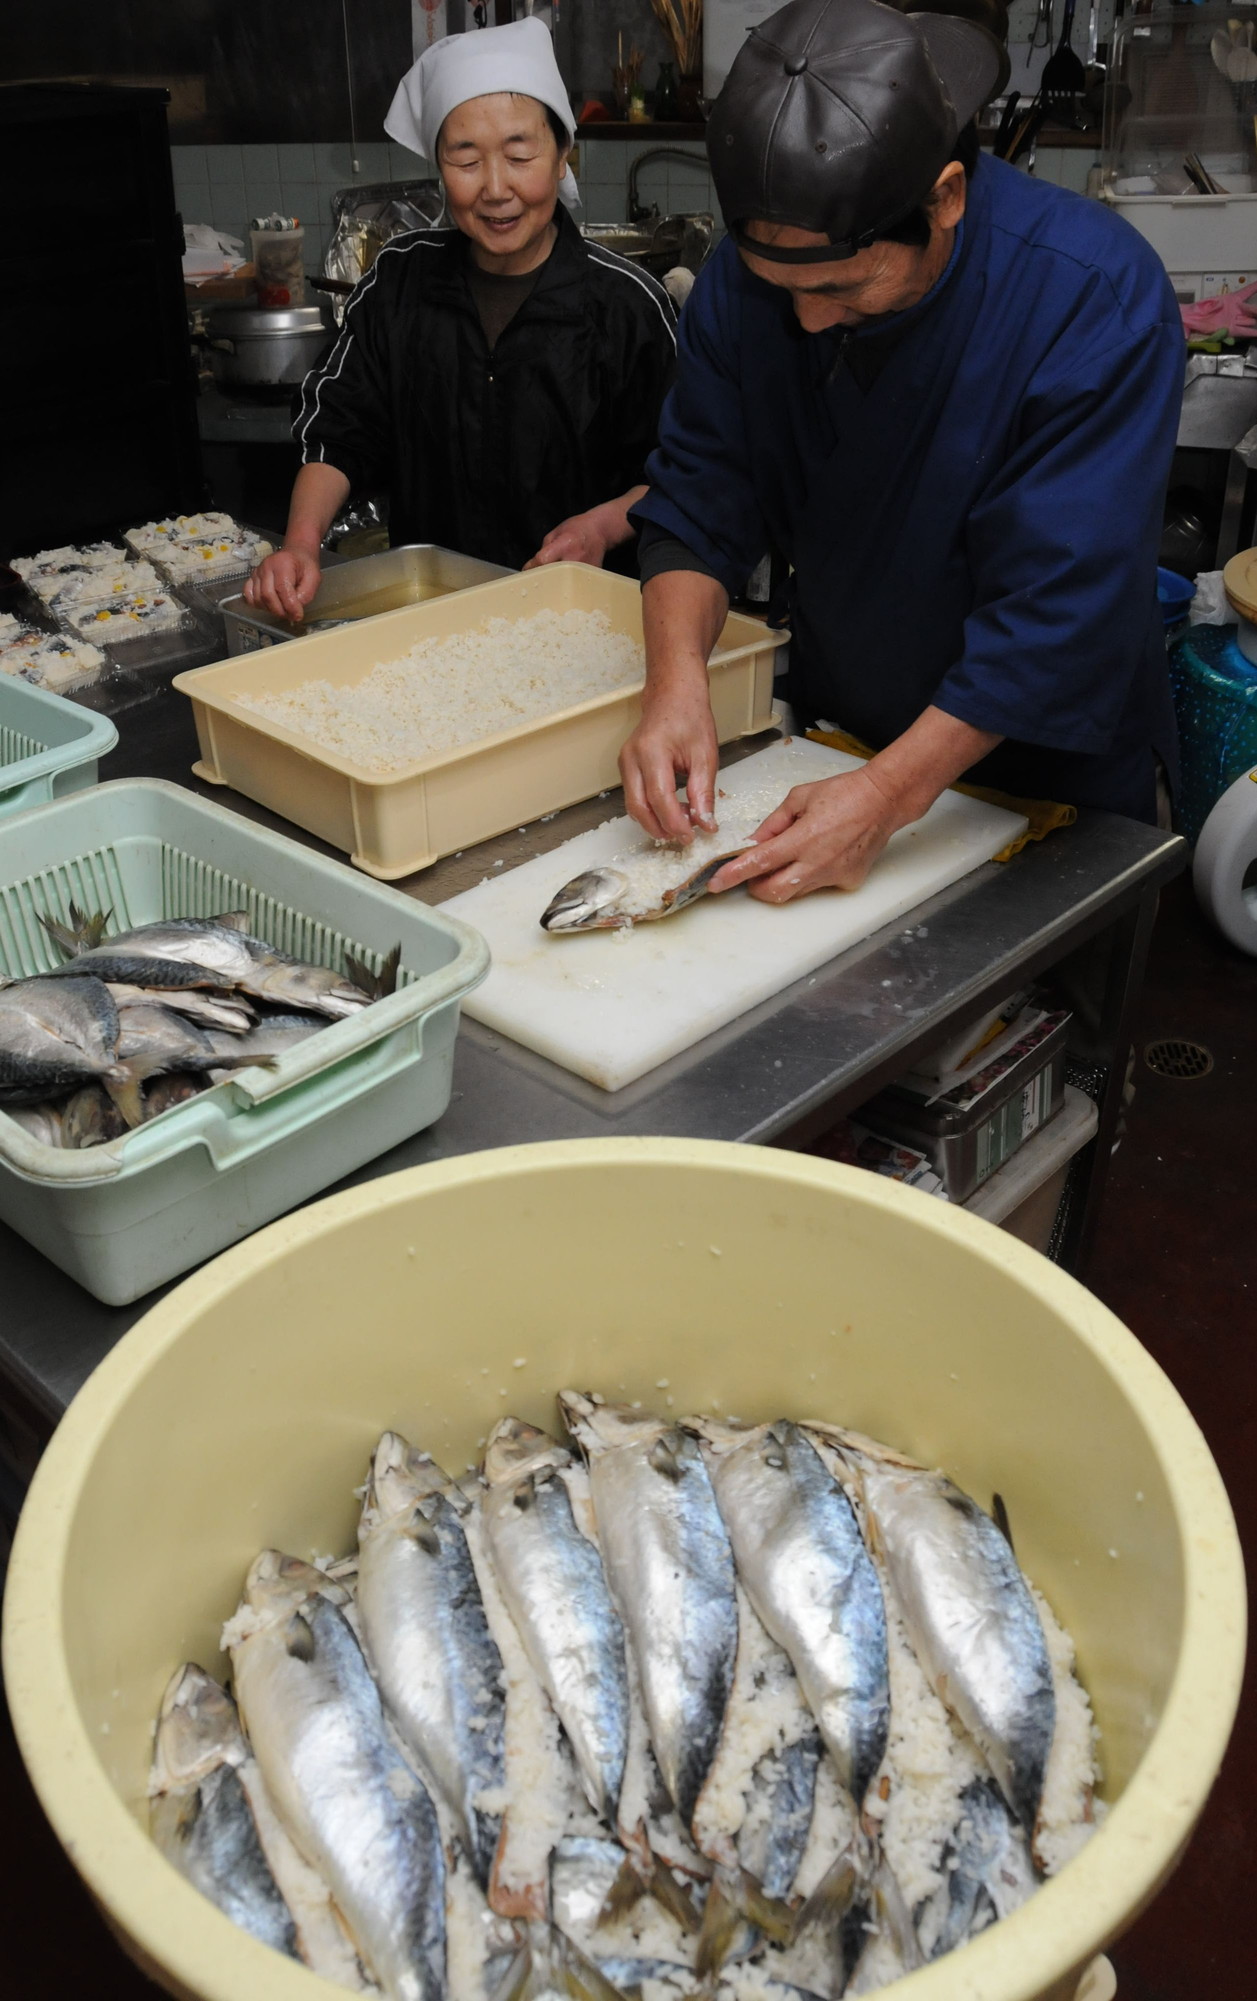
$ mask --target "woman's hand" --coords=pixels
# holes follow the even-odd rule
[[[523,566],[527,570],[557,562],[579,562],[597,567],[602,565],[608,549],[613,545],[605,518],[606,509],[601,506],[569,518],[548,532],[538,552]]]
[[[756,845],[724,866],[709,885],[714,894],[746,883],[754,897],[778,905],[822,888],[853,890],[861,885],[892,834],[903,822],[893,799],[881,789],[867,768],[796,787],[755,833]]]
[[[601,567],[608,551],[630,539],[635,532],[628,518],[630,509],[647,493],[646,485],[638,485],[625,493],[560,523],[547,534],[540,548],[524,567],[529,569],[561,561],[574,561]]]
[[[298,623],[303,620],[305,607],[315,596],[322,578],[318,552],[299,547],[284,547],[263,560],[243,586],[243,595],[250,604],[261,606],[276,616]]]

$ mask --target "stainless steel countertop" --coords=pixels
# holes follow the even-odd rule
[[[459,1032],[451,1107],[436,1125],[353,1175],[344,1187],[402,1168],[481,1149],[552,1138],[648,1134],[712,1138],[749,1143],[798,1143],[815,1135],[907,1067],[948,1018],[998,998],[1104,928],[1184,867],[1187,850],[1181,839],[1115,816],[1084,812],[1076,824],[1004,865],[989,864],[890,926],[620,1092],[607,1094],[473,1022]],[[97,1303],[14,1234],[0,1227],[0,1399],[13,1391],[38,1419],[54,1422],[87,1375],[159,1294],[119,1309]],[[233,793],[200,785],[189,773],[196,742],[187,701],[167,690],[118,719],[123,740],[102,766],[102,777],[156,776],[187,784],[250,818],[292,834],[298,830]],[[479,881],[499,859],[509,868],[620,811],[616,792],[446,860],[397,886],[434,904]],[[744,756],[771,739],[759,738],[727,753]]]

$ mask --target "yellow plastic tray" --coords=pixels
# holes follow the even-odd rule
[[[300,647],[276,647],[179,675],[173,683],[193,701],[201,755],[193,770],[204,779],[235,788],[349,854],[358,868],[387,880],[414,873],[446,855],[618,784],[617,752],[640,715],[640,685],[617,691],[381,777],[312,744],[309,739],[238,705],[237,695],[287,690],[315,678],[350,687],[381,662],[396,658],[419,639],[472,632],[492,617],[521,618],[545,609],[604,611],[616,631],[642,639],[641,594],[635,581],[590,566],[561,563],[305,639]],[[721,742],[770,728],[774,652],[788,637],[749,617],[730,614],[710,663],[711,700]]]
[[[782,1152],[712,1143],[644,1139],[564,1142],[495,1151],[404,1172],[331,1197],[269,1227],[188,1279],[122,1339],[75,1400],[38,1468],[15,1541],[5,1605],[4,1668],[15,1730],[42,1803],[73,1860],[129,1948],[170,1993],[203,2001],[318,2001],[316,1978],[238,1930],[174,1872],[146,1834],[151,1726],[171,1667],[189,1657],[222,1674],[218,1638],[254,1552],[267,1543],[304,1555],[352,1546],[359,1508],[352,1495],[380,1429],[394,1425],[459,1470],[503,1412],[552,1425],[554,1391],[571,1383],[670,1409],[731,1409],[747,1420],[824,1414],[845,1419],[950,1470],[979,1500],[1005,1495],[1021,1560],[1071,1629],[1100,1726],[1110,1816],[1079,1858],[1006,1921],[901,1985],[914,2001],[1072,2001],[1085,1966],[1131,1922],[1174,1867],[1208,1794],[1235,1717],[1244,1659],[1245,1583],[1233,1517],[1208,1447],[1177,1393],[1135,1338],[1073,1279],[990,1224],[868,1173]]]

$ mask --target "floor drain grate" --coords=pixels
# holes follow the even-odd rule
[[[1149,1069],[1161,1076],[1183,1080],[1193,1080],[1207,1075],[1213,1069],[1213,1057],[1208,1049],[1196,1042],[1180,1038],[1167,1038],[1148,1044],[1144,1052],[1144,1061]]]

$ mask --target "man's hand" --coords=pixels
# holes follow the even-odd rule
[[[620,769],[628,811],[650,836],[688,844],[696,828],[715,829],[714,795],[718,756],[717,734],[711,709],[707,662],[723,628],[730,600],[722,586],[707,574],[682,570],[660,573],[644,583],[642,601],[647,674],[642,700],[642,720],[620,752]],[[678,782],[686,786],[687,802],[677,799]]]
[[[719,748],[704,671],[702,681],[691,689],[677,688],[655,699],[644,699],[642,720],[621,750],[619,764],[628,812],[651,837],[689,844],[695,828],[714,829],[713,803]],[[677,798],[678,780],[687,786],[687,802]]]
[[[276,616],[298,623],[303,620],[305,607],[315,596],[322,578],[318,553],[308,549],[283,547],[265,559],[243,585],[243,595],[248,603],[261,606]]]
[[[920,818],[951,783],[1002,739],[930,706],[904,734],[860,769],[794,788],[755,833],[756,845],[724,866],[709,885],[714,894],[744,883],[758,899],[780,904],[822,888],[853,890],[860,886],[893,833]]]
[[[755,833],[756,846],[725,865],[709,887],[715,893],[747,883],[753,896],[771,903],[783,903],[821,888],[857,889],[900,822],[889,799],[881,793],[868,768],[796,787]]]

